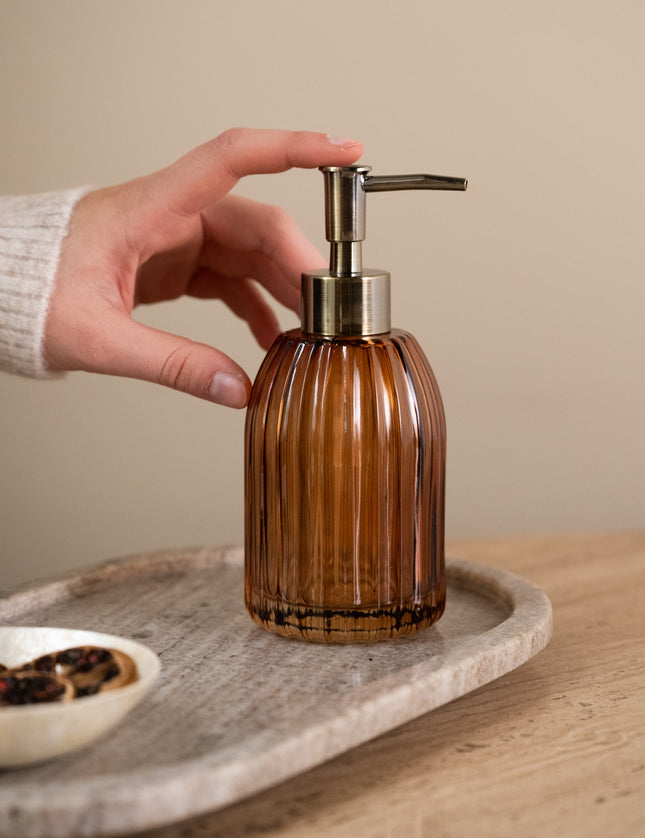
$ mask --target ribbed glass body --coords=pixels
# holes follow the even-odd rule
[[[401,330],[366,338],[328,338],[309,335],[297,328],[278,337],[260,368],[252,392],[246,419],[245,601],[252,618],[269,631],[319,642],[369,641],[410,634],[435,622],[442,614],[445,601],[444,539],[445,419],[440,394],[429,363],[413,336]]]

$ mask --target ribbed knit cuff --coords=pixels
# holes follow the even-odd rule
[[[45,324],[49,302],[53,289],[62,245],[74,206],[89,189],[79,188],[72,190],[24,196],[0,197],[0,369],[28,376],[41,378],[58,376],[46,369],[42,349]]]

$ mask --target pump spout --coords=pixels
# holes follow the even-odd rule
[[[467,186],[467,180],[463,178],[425,174],[403,174],[405,175],[381,176],[364,176],[362,185],[365,192],[382,192],[419,189],[432,190],[466,191]]]

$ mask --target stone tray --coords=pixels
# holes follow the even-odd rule
[[[436,625],[414,637],[367,645],[323,646],[275,637],[252,624],[243,607],[243,557],[240,548],[199,549],[127,557],[19,591],[0,601],[0,624],[55,626],[89,629],[134,638],[152,647],[161,656],[162,674],[147,696],[115,730],[80,751],[37,766],[0,772],[0,835],[23,838],[116,835],[148,829],[220,808],[289,778],[501,676],[529,659],[548,643],[552,628],[551,604],[542,591],[514,574],[460,560],[448,561],[448,595],[446,613]]]

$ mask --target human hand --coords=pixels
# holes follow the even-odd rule
[[[252,387],[247,375],[231,358],[215,348],[140,324],[130,317],[135,305],[189,296],[221,299],[248,323],[260,346],[268,348],[279,331],[277,319],[258,288],[258,282],[283,304],[299,311],[301,272],[321,265],[321,256],[283,210],[228,194],[240,178],[249,174],[283,172],[292,167],[311,168],[327,165],[351,165],[363,152],[360,143],[350,140],[332,140],[322,133],[267,130],[233,129],[192,151],[162,171],[120,185],[88,193],[77,203],[63,247],[47,318],[43,350],[49,370],[81,370],[132,377],[155,382],[232,407],[245,407]]]

